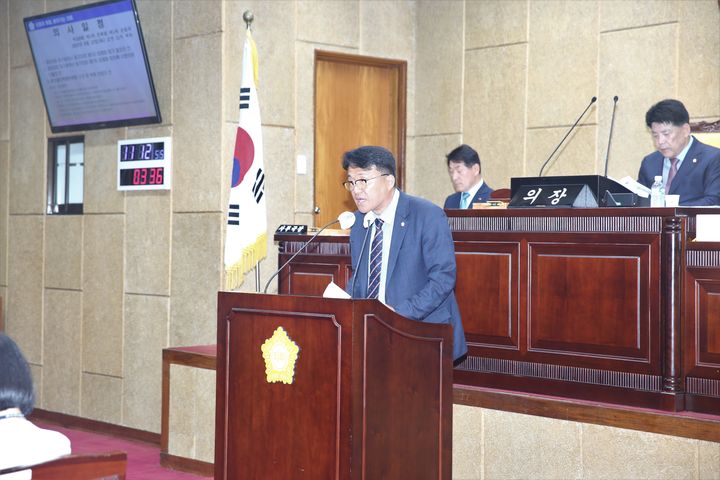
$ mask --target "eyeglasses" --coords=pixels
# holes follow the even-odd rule
[[[389,176],[390,174],[386,173],[367,179],[358,179],[354,181],[346,181],[342,184],[348,191],[352,191],[356,188],[363,190],[366,188],[369,181],[385,176]]]

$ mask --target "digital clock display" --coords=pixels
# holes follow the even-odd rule
[[[118,141],[118,151],[117,190],[122,191],[163,190],[170,190],[171,180],[171,170],[172,137],[158,137],[150,138],[123,140]]]
[[[151,143],[133,143],[125,144],[120,146],[120,161],[132,161],[155,160],[165,160],[165,142],[153,142]]]
[[[164,185],[164,167],[156,167],[154,168],[143,167],[139,168],[123,169],[120,173],[120,186],[127,186]]]

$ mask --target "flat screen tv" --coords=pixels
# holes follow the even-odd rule
[[[110,0],[25,18],[24,23],[52,132],[55,133],[157,123],[162,121],[136,6],[133,0]]]

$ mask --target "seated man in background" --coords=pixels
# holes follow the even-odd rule
[[[449,324],[453,327],[453,357],[456,362],[461,361],[467,350],[459,309],[454,292],[456,280],[456,265],[454,245],[447,218],[443,210],[429,201],[401,192],[396,186],[396,162],[391,152],[379,146],[366,146],[344,153],[342,168],[347,172],[346,189],[350,191],[357,207],[356,220],[350,231],[350,242],[353,276],[346,289],[352,298],[375,298],[406,318],[422,322]]]
[[[662,175],[666,195],[680,195],[679,204],[685,206],[699,206],[720,205],[720,149],[702,143],[690,134],[689,115],[684,105],[679,100],[667,99],[659,102],[651,107],[646,114],[646,124],[651,131],[654,144],[657,150],[643,159],[638,176],[638,182],[650,188],[654,181],[654,177]]]
[[[446,156],[449,174],[456,193],[448,196],[444,204],[444,209],[461,209],[472,208],[473,203],[487,202],[493,190],[483,181],[481,173],[481,165],[478,153],[470,146],[463,144],[453,150]]]
[[[32,377],[29,366],[16,343],[7,335],[0,333],[0,469],[25,466],[41,463],[71,453],[71,447],[69,439],[61,433],[37,427],[25,418],[33,409],[35,400]],[[1,476],[3,480],[31,479],[31,470],[22,471]]]

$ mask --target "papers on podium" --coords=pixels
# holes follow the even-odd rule
[[[702,242],[720,242],[720,214],[696,214],[696,236],[695,241]]]
[[[323,293],[323,298],[334,298],[349,299],[351,298],[349,294],[335,283],[332,280],[327,286]]]
[[[631,177],[627,176],[615,181],[623,186],[640,197],[644,198],[648,198],[650,194],[650,189],[641,184]]]

